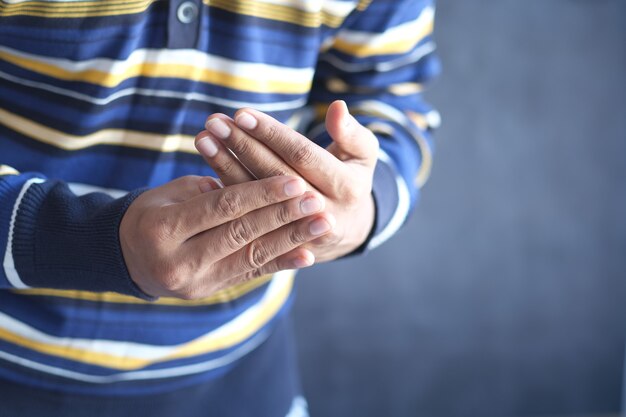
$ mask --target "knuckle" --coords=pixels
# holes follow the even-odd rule
[[[238,218],[230,222],[228,226],[227,233],[227,238],[235,247],[239,247],[244,245],[251,240],[252,236],[252,228],[249,222],[242,218]]]
[[[168,240],[168,236],[171,236],[172,226],[169,218],[161,216],[156,218],[156,224],[152,231],[153,238],[155,238],[158,243],[164,242]]]
[[[179,177],[174,179],[170,182],[170,185],[175,187],[178,188],[186,188],[194,183],[191,182],[194,181],[194,176],[190,175],[186,175],[186,176]]]
[[[193,175],[188,175],[181,177],[176,181],[180,182],[180,185],[184,186],[188,186],[190,187],[194,185],[202,178],[201,176]]]
[[[160,208],[150,215],[142,215],[138,220],[138,226],[142,232],[152,244],[159,246],[164,243],[171,241],[173,237],[180,229],[180,225],[176,218],[173,218],[161,208]]]
[[[267,178],[259,180],[261,185],[257,192],[254,196],[257,201],[261,203],[265,206],[273,204],[285,199],[284,197],[284,181],[271,176],[270,178]]]
[[[266,179],[262,180],[263,187],[261,192],[259,194],[259,199],[264,205],[268,205],[276,203],[282,199],[283,199],[284,187],[283,183],[274,178],[271,177]]]
[[[283,166],[277,164],[272,166],[266,171],[267,177],[281,176],[285,176],[290,175],[290,172]]]
[[[311,166],[315,161],[315,156],[313,152],[309,146],[302,146],[297,148],[292,151],[292,160],[297,164],[301,166]]]
[[[215,207],[217,214],[223,217],[229,218],[233,218],[238,217],[241,210],[241,203],[242,205],[241,197],[237,192],[226,190],[220,194],[216,203]]]
[[[269,125],[266,129],[264,133],[265,139],[269,142],[275,142],[275,141],[280,139],[281,136],[280,131],[278,127],[274,125]]]
[[[289,231],[288,235],[289,243],[290,241],[292,245],[297,245],[302,243],[306,241],[308,236],[308,234],[301,229],[303,228],[293,228]]]
[[[220,173],[228,175],[234,172],[236,167],[236,164],[234,160],[229,157],[225,157],[227,158],[220,158],[219,163],[217,167],[215,167]]]
[[[276,214],[275,215],[277,224],[282,225],[286,224],[292,221],[293,218],[292,211],[289,204],[280,204],[276,210]]]
[[[185,281],[184,275],[180,273],[178,269],[167,263],[162,263],[159,267],[158,273],[160,277],[160,282],[162,286],[167,292],[174,293],[179,293],[184,290],[185,286]]]
[[[252,142],[243,134],[239,134],[234,136],[232,140],[232,149],[235,151],[237,155],[241,156],[246,155],[250,155],[253,153],[253,149]]]
[[[241,282],[246,282],[254,279],[262,275],[261,270],[259,269],[254,269],[243,274],[241,278]]]
[[[259,244],[254,242],[252,242],[248,247],[246,253],[246,258],[247,268],[252,270],[259,269],[264,265],[271,259],[268,250]]]
[[[340,241],[340,236],[333,232],[331,232],[316,238],[315,242],[317,245],[326,246],[334,245]]]
[[[200,290],[196,288],[190,286],[185,288],[177,293],[177,297],[188,301],[195,300],[200,298],[203,296]]]
[[[205,266],[206,259],[201,256],[186,256],[178,262],[176,267],[179,275],[184,276],[188,279],[195,276],[203,270]]]

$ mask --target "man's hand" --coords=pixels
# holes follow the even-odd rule
[[[326,199],[326,213],[331,213],[338,221],[332,232],[307,245],[318,261],[331,260],[352,252],[365,241],[373,225],[375,210],[371,193],[373,173],[378,153],[378,142],[372,132],[360,124],[350,115],[344,102],[336,101],[329,106],[326,118],[326,128],[334,142],[326,149],[321,148],[299,133],[261,112],[249,109],[243,109],[237,112],[233,120],[222,114],[211,115],[206,124],[207,130],[200,133],[196,139],[196,146],[225,184],[237,184],[255,179],[279,175],[298,175],[307,181],[310,189],[321,193]],[[231,150],[236,156],[230,153],[225,147]]]
[[[141,194],[130,206],[120,224],[120,240],[124,258],[132,279],[146,293],[153,296],[170,296],[188,299],[205,297],[223,288],[254,277],[286,269],[301,268],[313,264],[314,256],[301,246],[305,243],[321,236],[330,231],[335,222],[331,214],[320,213],[324,207],[324,198],[307,191],[304,181],[299,178],[285,176],[268,178],[222,188],[218,181],[210,177],[187,176]]]

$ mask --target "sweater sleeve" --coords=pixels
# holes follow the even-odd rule
[[[127,208],[142,190],[137,190],[117,198],[100,191],[81,195],[75,194],[65,182],[47,179],[36,173],[20,173],[6,166],[0,166],[0,254],[2,261],[0,272],[0,289],[46,288],[81,290],[100,292],[110,291],[150,299],[131,279],[125,264],[119,241],[119,225]]]
[[[376,218],[374,227],[367,241],[357,252],[362,252],[380,245],[400,228],[417,202],[419,190],[427,180],[431,168],[432,143],[431,132],[439,123],[439,114],[422,99],[422,92],[425,84],[439,72],[439,60],[434,54],[435,46],[432,37],[434,18],[434,1],[414,0],[374,0],[369,3],[363,2],[336,33],[325,41],[316,70],[310,101],[315,113],[314,121],[310,124],[308,135],[323,147],[331,143],[323,122],[327,106],[336,99],[344,99],[357,120],[376,134],[380,143],[380,152],[374,176],[373,193],[376,206]]]

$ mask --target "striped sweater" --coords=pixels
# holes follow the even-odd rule
[[[265,340],[274,320],[284,314],[290,304],[294,273],[287,271],[223,290],[209,298],[192,301],[169,299],[149,300],[130,279],[119,247],[118,227],[125,210],[144,188],[157,186],[183,175],[215,175],[194,149],[193,139],[211,112],[230,113],[249,105],[299,129],[323,147],[331,142],[322,125],[326,106],[335,99],[344,99],[357,119],[376,133],[381,145],[373,189],[378,214],[367,248],[376,247],[399,229],[414,205],[430,171],[432,146],[430,131],[438,122],[438,114],[422,100],[423,85],[439,71],[432,38],[434,8],[430,0],[92,0],[0,0],[0,325],[0,377],[27,384],[79,393],[129,395],[167,390],[214,378]]]

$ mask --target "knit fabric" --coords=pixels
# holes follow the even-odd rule
[[[432,148],[430,131],[438,124],[438,115],[422,98],[423,87],[439,70],[432,37],[434,10],[431,0],[229,0],[37,1],[0,1],[0,256],[0,377],[24,385],[92,395],[141,395],[172,390],[221,377],[265,340],[274,322],[284,315],[290,303],[294,274],[284,272],[233,287],[201,300],[151,299],[134,284],[126,269],[117,232],[126,209],[142,191],[185,175],[215,175],[195,150],[193,140],[208,115],[217,111],[231,115],[241,107],[254,107],[299,130],[323,147],[331,143],[323,124],[326,107],[335,99],[344,99],[353,115],[378,136],[381,148],[373,186],[377,215],[374,229],[359,253],[376,247],[396,232],[407,219],[430,172]]]

